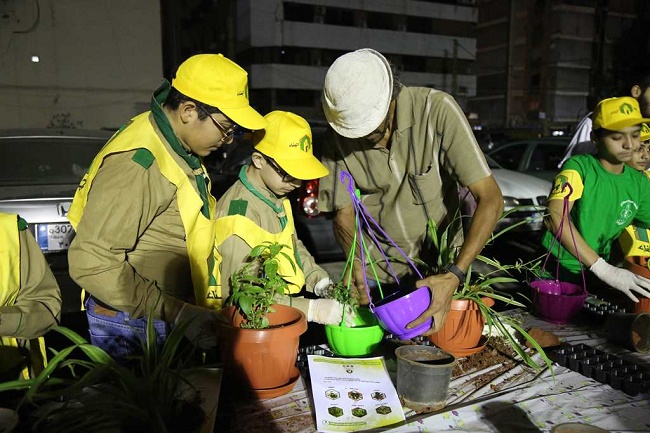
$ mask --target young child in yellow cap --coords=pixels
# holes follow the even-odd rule
[[[274,111],[264,116],[269,125],[265,130],[254,133],[254,149],[250,163],[241,169],[238,180],[226,191],[217,204],[216,213],[216,275],[217,285],[220,289],[216,296],[223,301],[229,296],[231,285],[230,276],[241,267],[252,248],[264,241],[278,242],[289,247],[283,250],[291,257],[295,257],[296,271],[287,265],[284,274],[292,293],[299,293],[304,285],[308,291],[320,296],[325,295],[331,281],[326,271],[316,264],[314,259],[297,237],[293,221],[291,206],[286,194],[300,187],[303,180],[322,178],[329,172],[313,154],[311,129],[308,123],[298,115],[282,111]],[[278,303],[290,304],[304,312],[308,321],[336,325],[340,323],[343,311],[342,305],[334,299],[309,299],[285,296],[276,298]],[[348,324],[354,323],[354,314],[345,313],[345,319]]]
[[[648,256],[650,258],[650,230],[640,228],[630,225],[625,230],[619,238],[621,248],[625,265],[638,274],[640,269],[645,273],[641,276],[646,276],[650,275],[650,271],[647,267]],[[647,123],[641,124],[640,139],[640,146],[633,152],[633,156],[627,163],[628,166],[644,174],[650,179],[650,171],[647,170],[650,163],[650,128]],[[650,189],[650,182],[646,185]],[[635,264],[641,266],[629,266]]]
[[[627,163],[627,165],[646,174],[646,175],[650,177],[650,172],[647,172],[650,161],[650,127],[645,123],[641,124],[640,137],[640,145],[633,152],[632,158]]]
[[[551,254],[560,260],[560,280],[582,284],[581,265],[589,269],[596,279],[587,272],[589,292],[603,283],[610,288],[618,290],[634,301],[639,302],[635,295],[650,296],[650,280],[638,276],[627,270],[607,264],[613,243],[630,224],[645,228],[650,228],[650,190],[646,176],[626,164],[640,144],[641,124],[650,120],[641,116],[638,101],[630,97],[603,99],[597,106],[593,114],[593,129],[591,137],[598,149],[598,155],[579,154],[567,160],[556,177],[548,202],[549,216],[548,225],[551,230],[544,234],[542,242],[546,249],[550,247],[563,219],[564,223],[559,246],[556,242]],[[568,195],[568,213],[563,213],[564,199]],[[605,290],[604,295],[611,294],[611,291]]]

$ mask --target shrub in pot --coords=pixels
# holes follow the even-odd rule
[[[341,356],[363,356],[372,352],[382,340],[384,333],[377,320],[367,307],[359,307],[357,299],[350,295],[351,266],[346,266],[343,274],[348,274],[348,283],[336,282],[331,286],[327,297],[334,299],[343,305],[343,313],[339,325],[325,325],[325,331],[328,343],[333,352]],[[355,326],[347,326],[345,319],[345,314],[353,309],[355,313]]]
[[[440,348],[456,356],[466,356],[481,350],[487,341],[482,335],[484,324],[488,325],[488,335],[499,334],[528,365],[534,368],[541,368],[520,345],[516,334],[520,335],[534,348],[540,353],[545,364],[551,368],[552,363],[536,340],[525,331],[513,317],[501,313],[492,308],[496,300],[511,306],[523,308],[524,304],[518,301],[511,295],[498,291],[494,285],[498,283],[511,283],[519,281],[512,276],[511,272],[531,269],[531,263],[502,264],[494,259],[479,255],[476,260],[487,265],[490,270],[486,272],[474,272],[471,266],[466,275],[466,280],[461,282],[452,299],[452,305],[441,330],[429,336],[430,340]],[[458,254],[458,248],[450,244],[452,236],[448,232],[449,228],[439,233],[434,221],[430,219],[428,233],[430,240],[438,252],[437,261],[432,264],[419,262],[426,270],[426,274],[436,274],[441,272],[450,264],[454,263]],[[527,222],[523,221],[507,227],[492,236],[491,240]],[[502,215],[503,219],[510,213],[519,210],[515,208]]]
[[[299,337],[307,330],[307,321],[305,316],[299,309],[275,303],[274,298],[288,293],[288,284],[279,273],[278,256],[283,255],[295,267],[294,261],[283,250],[286,246],[278,243],[266,242],[252,248],[244,265],[231,276],[231,292],[225,303],[227,307],[220,311],[226,319],[226,323],[218,323],[218,328],[221,352],[224,366],[228,373],[243,380],[258,398],[270,398],[287,393],[292,389],[301,374],[295,366],[298,351]]]

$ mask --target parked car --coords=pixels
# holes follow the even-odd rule
[[[0,152],[3,156],[0,165],[0,212],[17,213],[27,221],[61,288],[63,299],[63,313],[80,311],[80,289],[71,279],[68,272],[67,251],[75,232],[66,218],[75,190],[95,155],[112,135],[111,131],[54,130],[56,129],[34,130],[0,130]]]
[[[516,171],[537,177],[551,182],[559,170],[558,165],[562,159],[568,146],[570,139],[569,137],[557,137],[555,138],[536,138],[509,142],[501,145],[486,153],[499,165],[505,169]]]
[[[486,157],[494,177],[501,190],[504,201],[504,212],[513,211],[500,220],[495,230],[497,232],[504,228],[522,221],[527,221],[517,228],[516,232],[539,232],[544,228],[543,219],[546,209],[546,201],[552,187],[551,182],[527,174],[505,169],[488,156]]]

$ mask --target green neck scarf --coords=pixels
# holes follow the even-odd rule
[[[193,171],[201,199],[203,203],[201,213],[207,218],[211,218],[209,211],[207,186],[209,182],[209,178],[203,169],[202,163],[200,158],[185,149],[181,144],[163,110],[162,105],[165,101],[170,91],[171,85],[166,79],[161,86],[153,92],[151,103],[151,110],[156,124],[172,148],[189,166]]]
[[[286,214],[282,205],[278,206],[266,197],[263,196],[261,192],[256,189],[248,180],[246,174],[246,170],[249,165],[244,165],[241,169],[239,173],[239,179],[248,190],[257,197],[270,207],[275,212],[279,219],[283,230],[286,226],[287,222],[287,218]]]

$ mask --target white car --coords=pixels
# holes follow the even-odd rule
[[[552,187],[552,182],[519,172],[501,168],[497,163],[490,158],[486,156],[494,177],[502,192],[504,203],[504,212],[506,216],[499,221],[495,230],[496,232],[524,220],[526,222],[515,229],[518,231],[539,231],[544,228],[543,219],[546,209],[546,201]]]
[[[548,181],[515,171],[503,169],[490,157],[485,156],[493,175],[502,192],[504,203],[504,216],[499,220],[495,229],[495,234],[506,228],[518,225],[510,230],[516,231],[539,232],[544,228],[543,220],[546,210],[546,201],[553,185]],[[463,226],[467,228],[475,209],[476,205],[470,193],[466,191],[463,192],[462,215],[467,216],[463,218]]]

